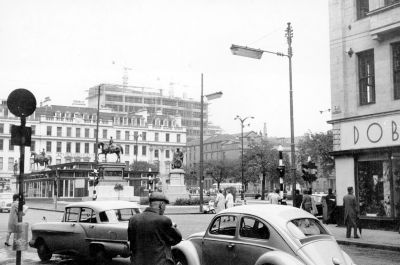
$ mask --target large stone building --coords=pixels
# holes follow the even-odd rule
[[[99,129],[99,142],[109,142],[111,136],[115,144],[121,145],[123,149],[120,160],[121,163],[140,161],[158,164],[161,177],[167,180],[174,151],[178,148],[183,148],[186,144],[186,130],[181,123],[181,117],[174,115],[166,115],[159,112],[149,113],[145,110],[140,110],[133,114],[129,114],[100,110]],[[61,164],[75,162],[91,162],[95,161],[97,109],[85,107],[63,106],[48,106],[38,107],[34,113],[27,118],[26,125],[32,128],[32,141],[30,150],[26,150],[24,171],[28,173],[34,170],[31,156],[34,152],[39,153],[43,151],[50,156],[53,164]],[[14,166],[20,157],[19,147],[11,145],[11,138],[10,131],[11,125],[20,125],[20,120],[9,112],[5,100],[0,106],[0,177],[9,180],[14,174]],[[108,154],[106,162],[115,162],[118,157],[114,154]],[[105,162],[105,155],[99,155],[100,162]],[[8,181],[8,185],[13,182]]]
[[[355,194],[360,207],[361,218],[372,222],[393,224],[396,218],[400,217],[400,66],[400,0],[355,0],[351,1],[335,0],[330,0],[329,6],[330,12],[331,91],[332,99],[332,118],[330,122],[333,126],[336,179],[336,188],[339,207],[343,205],[343,197],[347,192],[347,187],[351,186],[355,188]]]
[[[89,89],[88,102],[89,107],[97,108],[98,100],[98,93],[100,87],[100,105],[111,109],[116,112],[125,113],[134,113],[145,108],[149,114],[153,115],[159,111],[164,115],[170,116],[179,115],[182,119],[182,126],[187,128],[187,136],[189,140],[200,136],[200,122],[201,104],[199,100],[190,99],[185,97],[183,98],[176,97],[173,95],[164,95],[163,89],[158,89],[147,87],[127,86],[112,84],[102,84]],[[203,105],[204,121],[204,135],[211,135],[221,131],[219,127],[208,124],[208,105],[206,101]]]

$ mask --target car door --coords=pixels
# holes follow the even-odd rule
[[[80,216],[79,220],[79,224],[81,225],[85,232],[86,238],[87,241],[90,242],[96,239],[96,234],[97,234],[96,230],[97,222],[96,213],[93,209],[85,207],[82,207]]]
[[[235,251],[237,223],[238,218],[234,215],[230,214],[222,215],[215,218],[212,222],[210,226],[203,239],[202,246],[202,264],[207,265],[231,265],[234,257],[235,257]]]

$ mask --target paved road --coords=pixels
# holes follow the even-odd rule
[[[356,264],[371,265],[389,265],[400,264],[400,253],[398,252],[372,249],[355,247],[356,246],[341,246],[354,260]],[[193,214],[195,215],[174,215],[170,216],[173,222],[177,224],[183,235],[185,237],[195,232],[205,230],[213,215]],[[23,252],[23,258],[26,262],[23,264],[33,264],[37,265],[42,264],[55,264],[76,265],[75,261],[59,256],[54,256],[50,262],[44,263],[39,262],[35,249],[31,249]],[[62,218],[62,213],[48,211],[30,210],[24,218],[24,221],[29,222],[30,224],[41,221],[44,215],[48,221],[58,221]],[[8,214],[2,213],[0,216],[0,243],[4,241],[7,225]],[[112,264],[115,265],[129,264],[129,259],[114,259]],[[6,252],[15,255],[13,250],[5,249],[3,243],[0,246],[0,251]],[[4,261],[0,261],[0,265],[7,264],[15,264],[15,261],[8,263]]]

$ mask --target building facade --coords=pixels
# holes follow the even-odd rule
[[[120,145],[124,151],[120,155],[120,163],[133,163],[137,161],[144,161],[159,165],[160,176],[167,179],[174,151],[178,148],[186,147],[186,129],[182,126],[180,116],[166,115],[159,112],[150,115],[145,109],[129,115],[122,113],[100,110],[98,141],[108,143],[112,136],[114,144]],[[101,149],[97,149],[96,142],[97,108],[62,106],[48,106],[38,107],[34,113],[27,118],[26,126],[32,127],[32,138],[30,150],[26,147],[25,156],[25,166],[24,170],[28,173],[40,169],[33,164],[34,152],[38,154],[42,152],[51,157],[51,165],[75,162],[94,162],[96,150],[101,154]],[[4,100],[0,106],[0,177],[4,179],[10,179],[18,172],[14,172],[20,156],[19,147],[11,145],[11,136],[10,131],[11,125],[20,125],[20,120],[8,111],[6,102]],[[117,162],[116,154],[108,154],[106,161],[104,155],[99,154],[99,162]]]
[[[97,108],[99,90],[100,88],[100,105],[111,109],[115,112],[126,113],[134,113],[141,110],[146,109],[151,116],[160,111],[164,115],[170,116],[179,115],[181,118],[182,126],[186,127],[188,139],[198,138],[200,135],[200,124],[201,102],[192,99],[175,97],[172,95],[164,95],[162,89],[158,89],[146,87],[127,86],[112,84],[102,84],[89,89],[88,102],[88,107]],[[204,119],[204,135],[211,135],[221,131],[220,127],[208,125],[208,106],[205,102],[203,106]]]
[[[400,217],[400,62],[400,0],[354,0],[350,1],[330,0],[329,6],[330,12],[331,91],[332,99],[332,118],[330,122],[333,126],[337,200],[339,206],[343,205],[343,197],[347,192],[347,187],[351,186],[355,188],[355,194],[360,207],[361,219],[391,223]]]

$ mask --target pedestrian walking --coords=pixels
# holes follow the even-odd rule
[[[280,190],[279,189],[275,189],[275,192],[271,192],[267,197],[267,201],[271,204],[279,204],[279,202],[281,199],[280,195],[279,194]]]
[[[307,190],[304,190],[303,193],[303,197],[301,205],[301,208],[306,211],[310,213],[312,213],[313,208],[312,203],[312,198],[309,193],[311,193]]]
[[[143,213],[134,216],[129,220],[128,233],[128,239],[130,243],[131,257],[132,264],[137,265],[174,265],[175,263],[172,255],[171,246],[178,244],[182,239],[181,233],[179,231],[169,218],[163,215],[165,211],[166,206],[169,202],[168,198],[161,192],[154,191],[149,198],[150,206],[145,209]]]
[[[355,196],[353,194],[353,187],[348,187],[347,190],[348,190],[348,194],[343,197],[344,215],[344,222],[346,226],[346,238],[350,238],[351,234],[351,230],[353,227],[354,231],[354,238],[360,238],[357,234],[357,227],[358,209]]]
[[[223,194],[221,189],[217,191],[219,192],[218,193],[216,197],[215,202],[216,213],[218,213],[224,209],[225,209],[225,198]]]
[[[293,203],[294,207],[300,208],[302,202],[303,196],[301,195],[299,190],[297,188],[295,191],[295,196],[293,200]]]
[[[18,207],[19,203],[18,202],[19,196],[18,194],[14,194],[13,196],[13,200],[10,211],[8,221],[8,231],[6,237],[5,243],[3,243],[7,246],[11,246],[9,242],[10,238],[12,233],[14,233],[14,237],[17,231],[18,215]]]
[[[234,206],[234,200],[233,195],[232,195],[230,190],[227,190],[227,194],[225,199],[226,201],[226,208],[230,208]]]
[[[333,192],[331,188],[329,188],[328,190],[328,194],[329,195],[325,196],[325,200],[327,208],[326,221],[327,224],[332,223],[334,219],[333,213],[335,209],[336,205],[336,197],[333,193]]]

